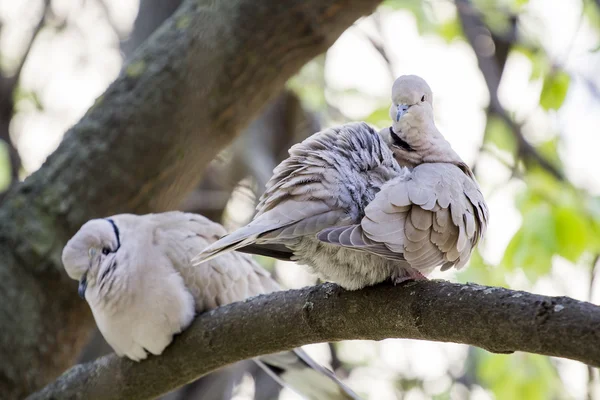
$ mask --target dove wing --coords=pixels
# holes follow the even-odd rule
[[[294,145],[290,150],[290,157],[277,166],[257,207],[257,215],[249,224],[222,238],[218,242],[206,249],[195,259],[194,263],[204,262],[224,251],[238,250],[273,256],[284,259],[292,254],[284,245],[307,236],[312,236],[329,227],[354,224],[360,221],[360,204],[362,200],[360,193],[365,193],[373,186],[378,186],[399,172],[399,168],[388,148],[375,131],[365,123],[352,123],[317,133],[301,143]]]
[[[454,164],[438,163],[425,163],[414,168],[411,173],[396,178],[385,184],[373,200],[365,209],[365,215],[359,225],[327,230],[318,235],[321,240],[346,247],[368,250],[366,247],[376,244],[384,245],[389,252],[386,257],[406,260],[414,269],[427,270],[443,264],[442,270],[455,266],[459,269],[466,264],[473,249],[485,232],[488,220],[488,210],[483,197],[475,180]]]
[[[193,266],[191,262],[192,257],[214,242],[221,236],[225,234],[224,228],[202,216],[194,214],[177,212],[171,212],[162,214],[156,214],[157,220],[154,236],[157,245],[163,248],[167,257],[171,262],[175,270],[181,274],[188,289],[192,294],[196,302],[196,309],[200,312],[257,295],[274,291],[280,288],[271,277],[269,273],[258,265],[247,254],[231,253],[224,254],[213,260],[199,266]]]

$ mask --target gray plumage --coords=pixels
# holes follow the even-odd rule
[[[351,123],[319,132],[289,149],[290,156],[276,168],[257,207],[257,214],[248,225],[222,238],[199,254],[192,262],[201,263],[227,251],[238,250],[290,259],[309,266],[323,279],[333,281],[350,290],[378,283],[390,278],[397,282],[412,278],[420,279],[440,265],[443,269],[464,266],[485,231],[488,219],[488,210],[473,174],[435,127],[431,105],[432,93],[425,81],[415,76],[402,76],[394,84],[390,114],[392,126],[377,132],[366,123]]]
[[[186,329],[196,314],[257,295],[279,290],[278,284],[249,255],[231,252],[198,267],[191,266],[191,257],[225,234],[224,228],[199,215],[179,212],[168,213],[139,215],[123,214],[103,219],[94,219],[83,225],[64,248],[62,258],[65,269],[70,277],[80,282],[80,292],[88,302],[101,333],[117,354],[138,361],[146,358],[149,353],[159,355],[171,342],[174,335]],[[313,361],[300,348],[293,351],[269,355],[256,359],[257,363],[270,371],[273,377],[311,399],[355,399],[359,398],[330,371]]]

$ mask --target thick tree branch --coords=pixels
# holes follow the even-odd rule
[[[281,91],[286,81],[306,62],[329,47],[350,24],[375,8],[380,0],[284,0],[276,2],[257,2],[253,0],[187,0],[134,55],[119,77],[97,101],[80,122],[67,132],[65,139],[40,170],[11,190],[0,208],[0,325],[3,333],[0,338],[0,398],[20,398],[52,380],[73,362],[79,353],[93,324],[89,309],[73,295],[76,286],[66,276],[60,262],[60,252],[67,239],[88,219],[123,212],[142,213],[172,209],[196,186],[208,162],[245,127],[271,98]]]
[[[380,340],[387,338],[406,338],[470,344],[495,352],[505,353],[523,351],[568,358],[600,366],[600,307],[566,297],[549,297],[494,287],[438,281],[408,282],[398,287],[384,284],[352,292],[346,291],[333,284],[327,284],[263,296],[225,306],[199,316],[190,328],[174,341],[162,356],[135,363],[112,354],[90,363],[76,366],[30,399],[148,399],[186,383],[217,368],[239,360],[288,349],[310,343],[355,339]]]

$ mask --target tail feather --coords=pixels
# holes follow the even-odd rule
[[[333,372],[317,363],[312,359],[301,349],[295,349],[292,351],[279,353],[263,356],[253,360],[281,385],[294,391],[303,397],[310,400],[361,400],[361,398],[339,379]]]
[[[334,372],[327,368],[321,365],[308,356],[304,350],[299,348],[293,350],[296,355],[309,367],[322,374],[336,384],[338,388],[339,393],[341,394],[343,399],[361,400],[361,398],[351,389],[341,381],[339,379]]]
[[[266,243],[258,244],[254,243],[247,246],[240,247],[236,249],[237,251],[250,254],[254,254],[274,258],[279,260],[288,261],[293,261],[293,252],[286,246],[282,244],[272,243]]]
[[[300,396],[305,397],[298,390],[286,383],[286,381],[280,377],[282,370],[277,369],[272,366],[265,363],[258,358],[252,360],[269,376],[283,388],[287,388],[293,391]]]
[[[265,232],[265,228],[261,226],[255,226],[249,225],[235,231],[230,234],[224,236],[206,248],[194,257],[192,258],[191,263],[195,266],[210,260],[225,252],[233,251],[237,249],[251,244],[255,242],[259,235]]]

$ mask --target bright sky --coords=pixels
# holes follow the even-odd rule
[[[586,79],[600,87],[600,57],[590,51],[600,43],[597,33],[584,22],[580,29],[581,2],[558,0],[530,0],[522,27],[526,31],[544,33],[536,35],[550,54],[574,76],[565,104],[557,113],[547,114],[537,108],[541,82],[529,82],[531,65],[523,55],[510,56],[499,94],[502,104],[520,121],[532,121],[526,132],[531,139],[539,139],[558,132],[564,141],[563,157],[569,177],[574,183],[600,194],[600,164],[596,161],[600,140],[597,129],[600,124],[600,99],[594,97],[587,88]],[[122,61],[116,49],[117,38],[107,24],[96,2],[85,2],[84,12],[79,11],[82,3],[66,0],[53,0],[54,10],[59,17],[67,17],[77,27],[58,34],[43,32],[25,68],[22,82],[24,89],[37,92],[46,109],[37,111],[33,101],[22,101],[11,128],[22,156],[25,169],[30,173],[39,167],[45,158],[58,144],[65,130],[80,118],[118,73]],[[385,12],[382,19],[383,37],[393,61],[394,75],[417,74],[425,78],[433,89],[437,126],[467,163],[472,163],[478,153],[485,121],[484,109],[488,100],[485,84],[469,46],[461,41],[449,44],[434,36],[419,37],[414,17],[408,11]],[[427,395],[416,391],[407,392],[406,399],[421,399],[445,391],[451,383],[445,372],[466,358],[467,346],[400,340],[388,340],[378,344],[370,342],[351,342],[342,346],[339,356],[350,361],[369,361],[369,365],[354,370],[349,382],[355,389],[369,391],[372,399],[396,399],[390,380],[395,372],[407,377],[425,378]],[[361,95],[331,98],[345,114],[357,119],[364,118],[380,105],[379,100],[387,97],[393,80],[381,58],[358,30],[363,30],[377,35],[371,19],[365,18],[347,31],[328,52],[325,75],[328,86],[337,89],[358,89]],[[491,187],[508,179],[508,172],[495,161],[488,157],[481,160],[480,182],[488,198],[492,219],[484,245],[484,256],[492,263],[499,261],[506,245],[520,224],[520,219],[512,200],[519,183],[508,185],[504,190],[491,193]],[[564,294],[586,300],[588,277],[583,268],[557,261],[551,277],[528,289],[545,294]],[[559,369],[574,399],[584,399],[587,373],[583,364],[559,360]],[[5,60],[17,60],[28,37],[21,24],[8,24],[3,32],[0,48]],[[106,0],[118,26],[124,31],[129,30],[137,12],[137,0]],[[0,14],[5,21],[28,18],[35,20],[41,9],[30,2],[0,2]],[[302,286],[312,282],[303,267],[280,264],[277,272],[289,286]],[[445,20],[455,12],[453,4],[446,0],[432,0],[436,17]],[[327,360],[327,346],[311,346],[310,350],[317,358]],[[511,282],[516,288],[526,284],[517,275]],[[490,398],[489,394],[482,390],[472,398]],[[290,399],[295,397],[286,391],[282,398]],[[453,273],[439,275],[454,280]],[[460,387],[452,395],[460,397]]]

